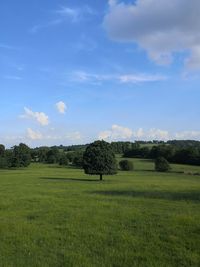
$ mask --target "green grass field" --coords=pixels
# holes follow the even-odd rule
[[[0,170],[0,267],[31,267],[96,266],[120,266],[137,267],[141,266],[152,267],[173,266],[200,267],[200,176],[187,174],[181,172],[200,172],[200,167],[173,165],[172,172],[161,174],[153,171],[153,163],[148,160],[134,159],[135,171],[131,172],[120,172],[114,176],[107,176],[103,182],[99,182],[97,177],[84,175],[82,170],[47,165],[33,164],[26,169],[14,170]]]

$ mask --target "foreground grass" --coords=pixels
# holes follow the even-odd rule
[[[185,171],[199,171],[200,167],[174,165],[171,173],[163,174],[153,172],[153,165],[151,161],[134,160],[136,170],[132,172],[121,172],[114,176],[107,176],[103,182],[97,181],[98,177],[86,176],[81,170],[36,164],[31,165],[28,169],[7,171],[0,171],[0,266],[30,267],[61,266],[156,266],[189,266],[196,267],[200,265],[200,176],[188,175],[180,172]]]

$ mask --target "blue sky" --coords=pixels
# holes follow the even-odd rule
[[[199,16],[200,6],[198,1],[175,0],[170,6],[168,1],[145,0],[131,1],[98,0],[88,1],[72,0],[67,1],[37,0],[32,1],[22,0],[1,0],[0,5],[0,115],[0,142],[9,147],[22,141],[32,146],[62,144],[73,144],[90,142],[97,139],[114,140],[191,139],[200,139],[200,127],[199,123],[200,111],[199,105],[200,93],[200,80],[199,76],[200,62],[200,36],[199,32],[200,22]],[[155,9],[154,1],[157,5]]]

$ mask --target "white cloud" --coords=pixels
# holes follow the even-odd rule
[[[53,19],[53,20],[39,24],[35,25],[30,29],[30,33],[33,33],[34,34],[43,29],[48,28],[54,26],[56,26],[63,23],[63,20],[61,19]]]
[[[82,136],[80,132],[79,131],[67,132],[67,133],[63,131],[61,134],[57,129],[57,132],[54,128],[52,133],[46,130],[42,133],[38,131],[35,131],[30,128],[28,128],[27,131],[27,135],[28,139],[35,140],[42,140],[43,142],[48,141],[59,141],[60,143],[68,141],[77,142],[75,141],[81,140]],[[51,129],[50,129],[51,131],[53,130]]]
[[[20,117],[22,118],[33,119],[37,121],[40,125],[45,126],[49,124],[49,119],[47,115],[45,113],[41,112],[34,112],[28,108],[26,107],[24,107],[25,114],[21,115]]]
[[[120,126],[118,125],[113,125],[110,130],[108,130],[100,132],[98,138],[101,139],[110,141],[117,140],[128,140],[130,141],[134,139],[137,140],[168,140],[170,139],[170,135],[168,131],[159,129],[152,128],[152,129],[145,131],[144,132],[143,128],[140,128],[134,131],[129,128]]]
[[[159,140],[168,140],[170,139],[169,132],[165,130],[162,130],[153,128],[151,129],[150,129],[146,135],[147,139],[154,140],[152,139]]]
[[[97,14],[96,13],[92,8],[87,5],[84,5],[79,8],[66,6],[62,6],[58,9],[53,12],[54,16],[51,20],[47,21],[45,21],[42,23],[34,25],[30,30],[31,33],[36,33],[41,30],[43,29],[52,27],[63,24],[67,22],[76,23],[81,21],[84,19],[88,19],[89,16],[93,15]]]
[[[110,7],[114,7],[117,3],[117,0],[108,0],[108,3]]]
[[[84,82],[88,82],[103,81],[111,79],[112,77],[109,75],[95,74],[83,71],[76,71],[71,74],[71,77],[73,81]]]
[[[71,80],[72,81],[86,83],[86,82],[91,83],[98,83],[106,81],[113,81],[123,83],[137,83],[150,82],[163,81],[167,79],[167,77],[162,75],[152,74],[151,75],[147,74],[138,73],[132,74],[96,74],[83,71],[76,71],[69,75]]]
[[[79,10],[74,8],[70,8],[66,6],[63,6],[65,7],[61,7],[58,11],[57,9],[56,13],[62,16],[70,18],[72,21],[73,22],[77,22],[79,18],[80,15],[80,11]]]
[[[62,101],[58,101],[60,102],[56,103],[56,107],[59,113],[64,114],[67,108],[66,104]]]
[[[172,62],[174,53],[179,52],[188,52],[191,54],[186,59],[186,65],[191,68],[200,68],[200,15],[200,0],[175,0],[171,1],[165,0],[138,0],[131,4],[109,0],[110,9],[104,20],[104,26],[108,34],[113,40],[137,43],[141,47],[147,52],[149,57],[158,64],[168,64]]]
[[[41,133],[39,132],[34,131],[30,128],[28,128],[27,131],[27,137],[32,140],[41,140],[43,137]]]
[[[132,83],[149,82],[153,82],[165,80],[167,79],[167,77],[160,75],[155,75],[139,74],[136,75],[130,74],[126,75],[123,75],[119,76],[119,80],[124,83]]]
[[[88,19],[88,15],[96,15],[96,13],[91,7],[87,5],[84,5],[79,8],[77,7],[72,7],[74,8],[67,6],[63,6],[55,12],[60,15],[64,18],[68,18],[71,19],[72,22],[78,22],[83,19],[87,17]]]
[[[175,138],[178,139],[200,139],[200,131],[181,131],[183,132],[178,132],[175,134]]]
[[[145,135],[145,133],[143,129],[141,128],[140,128],[134,132],[133,135],[136,139],[142,139]]]
[[[123,140],[129,139],[131,138],[133,134],[132,130],[126,127],[121,126],[114,124],[113,126],[112,124],[111,130],[109,130],[103,131],[99,133],[99,139],[102,140]]]
[[[105,140],[110,139],[112,135],[112,131],[108,130],[106,130],[101,132],[100,131],[98,138],[101,140]]]

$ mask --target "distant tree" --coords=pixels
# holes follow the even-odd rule
[[[27,167],[31,162],[31,152],[30,148],[26,145],[22,143],[20,143],[19,146],[14,146],[12,151],[12,155],[9,158],[9,165],[12,167]]]
[[[66,155],[70,163],[72,163],[75,156],[75,152],[70,152],[72,151],[68,152],[67,153]]]
[[[0,156],[0,169],[3,169],[8,168],[8,159],[5,157]]]
[[[43,162],[43,163],[47,162],[47,154],[50,149],[47,147],[41,147],[37,149],[38,160],[39,162]]]
[[[69,162],[67,155],[64,153],[62,153],[59,160],[59,165],[62,165],[66,166],[70,163]]]
[[[56,148],[52,148],[47,152],[46,157],[46,162],[49,164],[54,164],[59,162],[59,150]]]
[[[170,170],[170,166],[167,160],[163,157],[158,157],[155,161],[155,170],[159,172],[166,172]]]
[[[36,162],[39,161],[38,151],[34,149],[31,149],[31,157],[32,161]]]
[[[113,142],[112,141],[111,146],[115,154],[121,154],[132,148],[133,144],[134,143],[129,142],[125,142],[119,141],[117,142]]]
[[[134,166],[132,161],[128,160],[121,160],[119,163],[120,169],[123,171],[130,171],[134,170]]]
[[[0,145],[0,156],[4,156],[5,152],[5,146],[1,144]]]
[[[73,165],[81,168],[83,167],[83,152],[81,151],[78,151],[74,152],[72,163]]]
[[[0,169],[7,168],[8,166],[8,161],[7,160],[5,146],[1,144],[0,145]]]
[[[110,144],[104,141],[95,141],[95,142],[89,145],[84,153],[83,158],[83,167],[85,171],[86,174],[95,175],[99,175],[101,180],[103,179],[103,175],[112,175],[117,173],[117,165],[115,157],[115,155]]]

